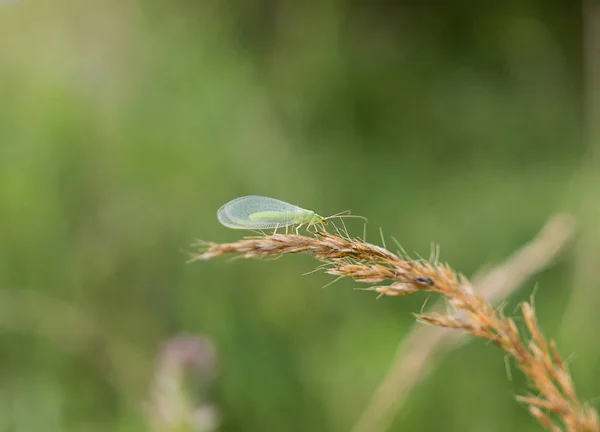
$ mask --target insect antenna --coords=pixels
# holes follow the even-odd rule
[[[345,214],[343,214],[350,211],[346,211],[327,217],[325,217],[324,220],[328,220],[334,218],[341,218],[339,219],[348,218],[358,218],[363,220],[366,222],[368,222],[367,218],[359,215]]]
[[[349,215],[351,211],[349,210],[344,210],[344,211],[337,213],[326,218],[323,219],[328,219],[333,217],[337,217],[344,214]]]

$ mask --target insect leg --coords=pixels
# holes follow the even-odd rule
[[[277,233],[277,231],[279,228],[279,224],[277,224],[274,229],[273,236]]]

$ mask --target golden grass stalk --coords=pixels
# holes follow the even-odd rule
[[[458,348],[471,340],[467,334],[442,327],[415,325],[412,330],[406,333],[398,345],[394,359],[373,394],[352,430],[354,432],[381,432],[387,430],[413,388],[427,377],[450,351]],[[565,246],[573,235],[575,223],[572,216],[565,214],[557,214],[550,218],[537,237],[511,255],[505,262],[490,269],[478,272],[473,279],[474,289],[490,303],[496,304],[505,298],[532,276],[548,266]],[[444,310],[445,306],[442,298],[431,310]]]
[[[238,254],[247,258],[268,257],[305,252],[310,254],[323,263],[321,267],[325,273],[341,278],[346,277],[371,286],[365,288],[383,295],[398,297],[421,291],[440,293],[458,314],[429,313],[415,314],[419,322],[445,328],[462,330],[473,336],[492,342],[515,359],[517,365],[528,379],[532,394],[518,397],[542,426],[553,431],[567,430],[572,431],[600,432],[600,423],[597,412],[588,404],[579,400],[567,368],[552,340],[548,342],[539,328],[535,314],[533,301],[521,303],[521,308],[525,324],[525,329],[519,329],[514,320],[495,308],[481,296],[475,293],[468,279],[437,260],[412,259],[403,252],[395,254],[385,248],[356,239],[348,238],[324,232],[311,236],[290,234],[250,237],[231,243],[221,244],[213,243],[203,244],[201,252],[192,257],[192,261],[212,259],[231,254]]]

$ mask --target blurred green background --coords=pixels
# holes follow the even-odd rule
[[[216,209],[230,199],[250,193],[275,197],[328,215],[347,209],[370,218],[368,240],[379,242],[378,228],[400,240],[404,248],[428,256],[431,242],[441,244],[441,259],[467,275],[499,261],[532,238],[555,210],[573,210],[582,220],[580,238],[554,266],[531,280],[509,300],[508,312],[539,284],[536,303],[542,328],[571,358],[571,369],[582,398],[597,397],[600,386],[600,350],[594,272],[584,271],[599,249],[594,214],[598,185],[589,166],[592,145],[584,134],[585,65],[581,5],[576,2],[512,1],[494,4],[464,0],[449,2],[256,1],[128,0],[26,0],[0,3],[0,431],[148,431],[144,407],[153,378],[153,365],[161,343],[178,334],[201,334],[211,339],[218,353],[219,374],[207,399],[220,411],[222,431],[345,431],[355,423],[427,296],[376,300],[373,294],[353,290],[357,284],[345,280],[321,290],[331,278],[319,273],[301,277],[316,266],[309,257],[296,256],[274,261],[220,260],[186,264],[194,240],[232,241],[245,234],[223,228],[216,219]],[[508,381],[501,351],[478,340],[451,354],[426,382],[416,388],[389,430],[504,431],[541,429],[513,397],[528,390],[519,372]],[[578,289],[587,293],[565,320],[566,305]],[[362,235],[361,223],[348,222],[354,235]]]

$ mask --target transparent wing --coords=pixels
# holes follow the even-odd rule
[[[267,229],[288,226],[294,224],[292,216],[296,213],[304,211],[304,209],[276,199],[260,196],[244,196],[233,200],[225,204],[218,211],[218,218],[221,223],[229,228],[240,229]],[[289,218],[284,217],[279,221],[257,221],[249,219],[251,214],[261,212],[266,212],[268,211],[289,213]]]
[[[222,225],[223,225],[230,228],[239,229],[255,229],[244,225],[230,219],[225,210],[222,206],[217,213],[218,219]]]

